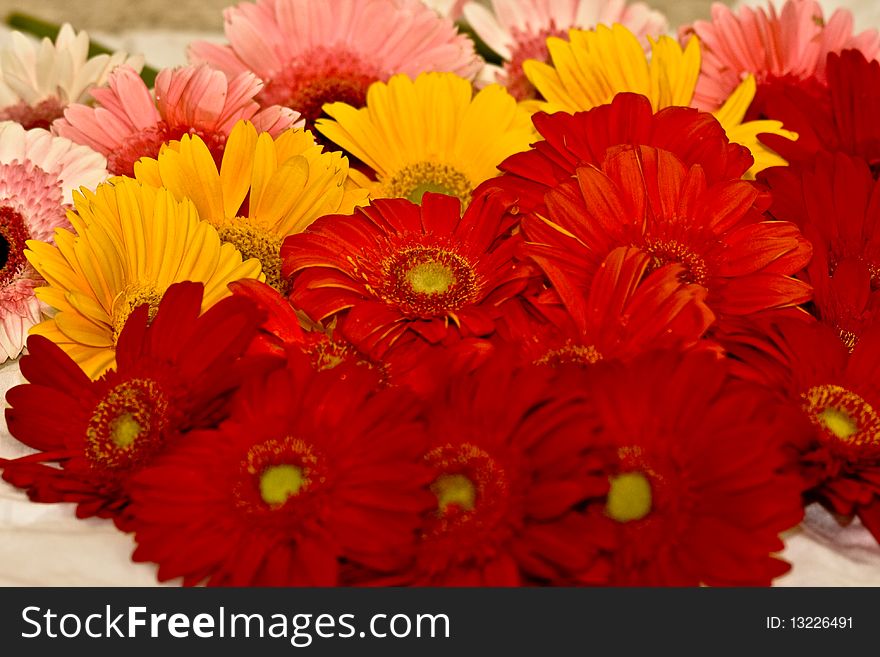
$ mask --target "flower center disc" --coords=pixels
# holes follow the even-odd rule
[[[626,472],[610,478],[610,485],[607,497],[606,508],[606,514],[613,519],[622,523],[640,520],[650,513],[652,506],[652,489],[648,479],[642,472]]]
[[[365,106],[368,86],[380,79],[379,69],[352,53],[341,53],[331,48],[317,47],[291,63],[268,81],[258,98],[262,106],[275,104],[291,108],[299,112],[306,121],[307,128],[311,129],[315,121],[322,116],[324,103],[343,102],[358,108]]]
[[[547,351],[543,356],[535,361],[535,365],[544,365],[555,367],[571,364],[584,365],[591,365],[597,363],[603,358],[600,352],[592,345],[580,345],[567,342],[563,347]]]
[[[116,343],[131,313],[139,306],[145,304],[149,304],[148,319],[150,323],[156,316],[163,294],[153,286],[134,284],[129,286],[118,295],[113,305],[112,317],[113,327],[113,342]]]
[[[803,396],[803,407],[812,423],[820,429],[820,437],[829,447],[845,453],[847,457],[855,460],[875,458],[880,452],[880,418],[872,406],[857,394],[837,385],[830,384],[811,387]]]
[[[262,264],[262,270],[266,277],[266,283],[271,286],[282,294],[286,294],[289,290],[288,281],[282,276],[280,251],[282,240],[267,231],[262,230],[250,223],[245,219],[236,219],[235,222],[218,228],[218,234],[221,240],[231,243],[239,250],[245,260],[252,258],[256,259]]]
[[[270,506],[281,506],[290,498],[296,496],[307,482],[302,469],[298,466],[287,464],[268,466],[260,476],[259,484],[260,494],[264,502]]]
[[[649,267],[649,272],[660,268],[671,263],[679,263],[684,267],[685,271],[680,277],[684,283],[701,285],[705,287],[708,277],[708,269],[704,260],[687,245],[674,240],[654,240],[648,239],[640,248],[653,257]]]
[[[478,293],[477,276],[470,264],[455,252],[441,248],[417,246],[403,249],[383,262],[384,284],[382,290],[382,297],[396,304],[405,313],[425,318],[435,317],[453,312],[474,301]]]
[[[93,464],[103,469],[118,470],[140,463],[152,456],[160,447],[169,424],[169,402],[158,383],[150,379],[136,378],[120,383],[109,391],[97,404],[90,419],[86,432],[86,453]]]
[[[0,287],[7,285],[28,265],[24,254],[26,243],[30,236],[24,225],[24,220],[20,213],[8,206],[0,207]]]
[[[464,203],[469,201],[472,190],[472,184],[466,175],[454,168],[444,164],[429,162],[421,162],[404,167],[389,178],[385,184],[384,196],[391,198],[405,198],[415,203],[420,204],[425,193],[429,192],[440,193],[456,197]]]
[[[472,481],[463,474],[442,474],[431,485],[431,489],[437,498],[440,513],[445,514],[449,506],[454,505],[465,511],[471,511],[475,508],[476,496],[476,489]]]
[[[32,106],[23,101],[0,110],[0,121],[10,120],[20,124],[27,130],[38,128],[49,130],[54,120],[63,117],[64,107],[57,98],[52,97],[44,100],[36,105]]]

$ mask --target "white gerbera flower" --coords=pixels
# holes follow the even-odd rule
[[[30,328],[42,319],[42,312],[46,307],[35,298],[34,289],[45,283],[26,259],[23,253],[28,239],[53,242],[56,227],[70,227],[65,212],[72,202],[72,190],[81,186],[93,189],[108,177],[105,158],[88,147],[74,144],[70,140],[54,136],[42,129],[26,130],[16,122],[0,122],[0,363],[20,355]]]
[[[20,32],[12,32],[10,45],[0,51],[0,120],[12,120],[28,128],[49,128],[53,120],[62,116],[65,107],[70,104],[88,102],[91,88],[104,85],[110,72],[120,64],[127,64],[140,71],[144,64],[142,56],[129,57],[125,52],[88,57],[89,39],[86,32],[76,33],[70,25],[64,24],[55,42],[45,38],[38,44]]]

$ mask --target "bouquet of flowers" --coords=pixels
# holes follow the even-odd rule
[[[499,0],[423,4],[420,0],[256,0],[225,10],[226,44],[191,43],[189,66],[152,72],[124,52],[89,57],[87,36],[67,26],[38,46],[17,33],[0,62],[0,359],[18,359],[26,383],[7,392],[7,428],[31,453],[0,461],[1,477],[39,503],[74,503],[77,516],[105,518],[136,541],[132,560],[158,564],[157,578],[192,585],[676,585],[768,585],[791,567],[777,553],[810,504],[822,504],[842,523],[857,521],[880,540],[880,34],[856,31],[845,9],[826,17],[815,0],[792,0],[760,8],[713,6],[711,19],[669,30],[665,17],[643,4],[617,0]]]

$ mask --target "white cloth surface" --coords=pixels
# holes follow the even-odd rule
[[[4,481],[0,481],[0,586],[104,585],[147,586],[156,584],[156,569],[153,565],[131,563],[132,538],[116,530],[111,522],[94,519],[84,521],[75,519],[73,504],[37,504],[29,502],[25,495]],[[793,564],[792,571],[776,582],[781,586],[880,586],[880,549],[863,527],[856,523],[841,529],[831,516],[819,507],[811,507],[802,526],[789,533],[783,556]],[[13,458],[30,452],[9,435],[4,416],[0,422],[0,457]],[[8,388],[23,382],[17,363],[8,363],[0,367],[0,395],[6,408],[5,395]]]

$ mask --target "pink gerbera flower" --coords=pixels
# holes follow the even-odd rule
[[[107,156],[109,171],[114,174],[133,176],[133,164],[142,157],[157,157],[161,146],[171,140],[178,140],[185,134],[196,134],[208,145],[219,165],[228,134],[240,119],[251,120],[260,132],[268,132],[274,137],[295,124],[299,116],[289,109],[276,106],[263,108],[254,100],[263,85],[254,75],[245,72],[230,79],[206,66],[193,66],[162,70],[155,80],[155,98],[134,69],[121,66],[110,75],[109,88],[94,90],[93,94],[99,106],[95,108],[80,104],[70,106],[53,126],[60,135],[89,146]]]
[[[458,33],[451,19],[442,16],[418,0],[259,0],[254,4],[246,2],[225,11],[225,30],[230,45],[196,42],[190,48],[190,60],[197,62],[206,62],[230,75],[252,70],[266,84],[258,99],[264,104],[278,104],[298,110],[310,124],[320,116],[325,103],[339,101],[358,107],[364,107],[367,87],[375,81],[387,81],[393,74],[404,73],[412,77],[428,71],[452,72],[473,79],[482,64],[470,39]]]
[[[848,10],[836,10],[826,22],[820,4],[815,0],[788,0],[778,12],[771,1],[767,10],[745,6],[740,8],[738,14],[719,2],[712,5],[712,21],[695,21],[692,27],[682,29],[682,38],[686,39],[695,33],[702,43],[702,67],[694,98],[697,107],[710,111],[719,108],[749,72],[754,74],[760,89],[762,85],[784,82],[799,84],[812,83],[824,85],[827,55],[847,49],[859,49],[869,61],[880,55],[880,36],[875,29],[853,35],[853,16]]]
[[[478,2],[471,1],[464,5],[464,15],[478,36],[504,60],[503,68],[487,66],[482,77],[492,79],[507,87],[509,92],[520,100],[536,97],[536,90],[523,73],[522,64],[530,58],[549,63],[549,54],[546,43],[548,37],[567,37],[570,28],[591,29],[600,24],[610,25],[621,23],[647,44],[647,36],[657,36],[667,32],[667,21],[664,15],[641,2],[626,5],[626,0],[491,0],[492,11]]]
[[[52,242],[55,228],[69,226],[64,209],[70,204],[72,190],[82,185],[93,188],[107,176],[105,158],[85,146],[78,146],[66,139],[55,137],[43,129],[26,130],[16,123],[3,121],[0,125],[0,362],[17,357],[21,352],[29,329],[41,320],[41,305],[34,295],[34,288],[44,282],[24,257],[25,243],[30,239]]]

